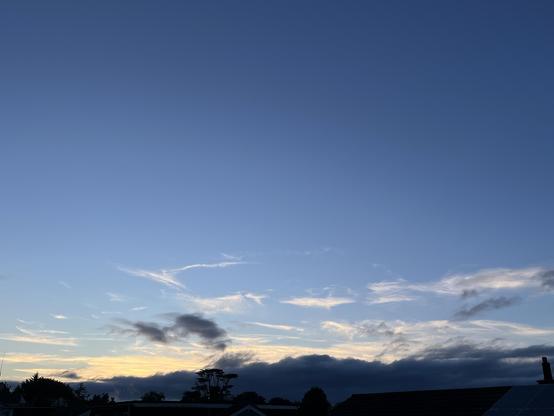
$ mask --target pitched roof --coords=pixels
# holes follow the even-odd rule
[[[332,416],[354,416],[371,414],[373,416],[441,416],[445,415],[456,416],[481,416],[508,391],[511,387],[487,387],[483,388],[436,390],[368,394],[355,394],[345,401],[337,405],[332,412]]]
[[[238,406],[238,408],[231,409],[227,412],[231,416],[267,416],[259,410],[256,406],[252,405],[246,405],[244,406]]]
[[[540,384],[542,385],[518,386],[513,387],[487,411],[486,416],[528,416],[535,415],[539,416],[548,415],[554,415],[554,384]]]
[[[294,416],[298,414],[298,410],[297,406],[285,405],[262,405],[248,405],[243,407],[245,407],[256,410],[265,416]],[[240,413],[237,414],[240,415]]]

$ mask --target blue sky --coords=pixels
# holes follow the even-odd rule
[[[6,377],[20,380],[36,370],[56,376],[71,369],[86,379],[200,368],[222,353],[206,347],[205,333],[172,334],[168,342],[155,342],[136,327],[137,321],[169,326],[175,314],[199,314],[225,331],[230,353],[249,352],[262,362],[313,353],[390,362],[439,343],[470,342],[516,347],[550,343],[554,329],[551,319],[554,233],[554,150],[553,5],[550,1],[290,2],[54,2],[12,1],[0,5],[0,141],[0,281],[3,311],[0,321],[0,351],[6,352]]]

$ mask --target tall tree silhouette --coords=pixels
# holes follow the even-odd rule
[[[299,411],[300,415],[305,416],[328,416],[331,406],[327,399],[325,392],[321,388],[317,387],[313,387],[306,392],[302,400]]]
[[[195,385],[192,390],[198,392],[202,401],[217,402],[228,400],[230,396],[230,390],[232,386],[230,383],[231,380],[238,377],[237,374],[226,374],[223,370],[215,368],[210,369],[204,369],[197,372],[197,377]]]
[[[76,399],[83,402],[88,400],[89,395],[88,394],[85,386],[84,383],[80,383],[78,387],[75,390],[74,388],[74,392]]]

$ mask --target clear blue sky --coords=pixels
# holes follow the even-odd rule
[[[87,376],[163,372],[190,358],[187,368],[201,367],[202,349],[194,335],[166,344],[154,344],[132,329],[121,329],[140,320],[164,325],[165,313],[200,314],[228,332],[231,351],[253,351],[262,361],[312,352],[374,360],[390,339],[370,327],[383,323],[415,341],[410,350],[390,352],[389,361],[427,346],[422,340],[448,341],[461,336],[484,343],[503,334],[507,346],[521,346],[545,342],[552,337],[552,287],[548,274],[554,263],[554,50],[554,3],[547,1],[243,1],[237,2],[119,1],[5,1],[0,6],[0,288],[3,311],[0,321],[0,350],[7,352],[6,370],[11,378],[22,378],[37,369],[49,375],[66,368]],[[143,357],[160,349],[177,361],[137,370],[135,364],[109,371],[109,357]],[[451,329],[445,338],[433,332],[437,324]],[[497,329],[485,334],[473,327],[486,323]],[[160,282],[160,275],[177,280],[183,287]],[[169,270],[194,265],[185,271]]]

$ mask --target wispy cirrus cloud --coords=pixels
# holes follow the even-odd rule
[[[175,273],[196,269],[203,269],[226,268],[228,267],[242,264],[246,264],[246,262],[233,260],[234,261],[224,261],[213,263],[200,263],[188,265],[173,269],[169,271]]]
[[[241,260],[226,260],[221,262],[211,263],[199,263],[187,265],[180,267],[169,269],[150,270],[135,268],[118,267],[119,270],[134,276],[145,278],[172,288],[181,290],[185,288],[184,284],[178,280],[177,275],[184,272],[196,269],[207,269],[224,268],[247,263]]]
[[[271,329],[283,331],[292,331],[303,332],[304,330],[305,329],[295,326],[288,325],[282,324],[274,324],[259,322],[246,322],[246,324],[257,326],[259,327]]]
[[[515,322],[488,320],[474,320],[468,319],[455,321],[443,320],[417,321],[389,320],[334,321],[323,321],[320,325],[323,330],[347,339],[356,345],[360,342],[371,344],[383,350],[384,354],[381,359],[388,360],[387,356],[392,359],[415,353],[419,350],[433,344],[440,344],[452,340],[465,339],[474,342],[486,342],[492,339],[501,339],[504,345],[520,345],[530,342],[544,343],[549,341],[554,334],[554,328],[531,326]],[[391,351],[389,342],[402,343],[404,348],[402,352]],[[345,344],[343,348],[349,348]]]
[[[403,279],[388,280],[370,283],[366,286],[370,290],[369,302],[373,304],[416,300],[419,295],[426,293],[438,295],[455,296],[466,298],[477,296],[485,292],[519,290],[529,289],[543,292],[554,290],[554,270],[542,267],[529,267],[527,268],[512,269],[504,268],[484,269],[471,273],[460,273],[448,275],[437,281],[417,283],[409,282]]]
[[[348,352],[353,356],[364,357],[390,363],[396,360],[417,354],[433,345],[444,345],[454,342],[462,342],[485,343],[495,339],[500,347],[509,347],[527,345],[531,343],[549,343],[554,332],[554,328],[543,328],[503,321],[477,320],[450,321],[446,320],[418,321],[409,321],[393,320],[387,321],[368,320],[364,321],[325,321],[321,323],[321,328],[333,335],[334,346],[341,349],[341,354]],[[342,337],[347,341],[336,343]]]
[[[65,315],[61,314],[50,314],[51,317],[58,320],[65,320],[69,318]]]
[[[127,297],[121,294],[116,293],[112,292],[106,292],[106,296],[107,296],[110,302],[125,302],[127,299]]]
[[[369,304],[383,304],[397,302],[413,301],[417,298],[409,292],[413,291],[408,282],[402,279],[396,279],[398,280],[381,281],[368,284],[367,287],[370,291],[370,296],[368,300]]]
[[[227,253],[222,252],[221,255],[225,260],[230,261],[241,261],[243,260],[243,256],[235,255]]]
[[[61,337],[55,335],[61,335],[60,331],[36,330],[32,330],[16,326],[18,333],[6,334],[0,334],[0,339],[8,341],[38,344],[64,346],[77,346],[78,342],[76,338],[70,337]]]
[[[542,267],[528,267],[530,268],[511,269],[505,268],[485,269],[472,273],[450,275],[427,287],[423,286],[422,289],[434,291],[438,293],[461,295],[470,291],[477,291],[511,289],[536,288],[547,288],[550,276],[554,278],[554,270],[547,269]]]
[[[351,339],[355,338],[357,336],[382,336],[391,337],[398,334],[397,333],[394,326],[384,321],[375,321],[368,320],[364,321],[351,323],[347,322],[328,321],[324,321],[320,323],[321,328],[330,332],[337,333]]]
[[[151,271],[143,269],[134,269],[119,267],[119,270],[134,276],[141,277],[148,279],[166,286],[171,287],[178,289],[185,289],[184,285],[175,277],[174,273],[164,270],[155,271]]]
[[[262,294],[258,294],[249,292],[238,292],[233,294],[216,297],[202,297],[189,294],[179,294],[178,298],[185,302],[185,304],[191,308],[205,312],[212,313],[238,313],[243,312],[251,306],[259,305],[263,305],[263,301],[267,296]]]
[[[307,296],[305,297],[295,297],[288,299],[279,301],[282,303],[289,304],[301,307],[308,308],[317,308],[330,309],[334,307],[347,304],[351,304],[356,302],[353,298],[345,297],[325,296],[327,297],[313,297]]]

